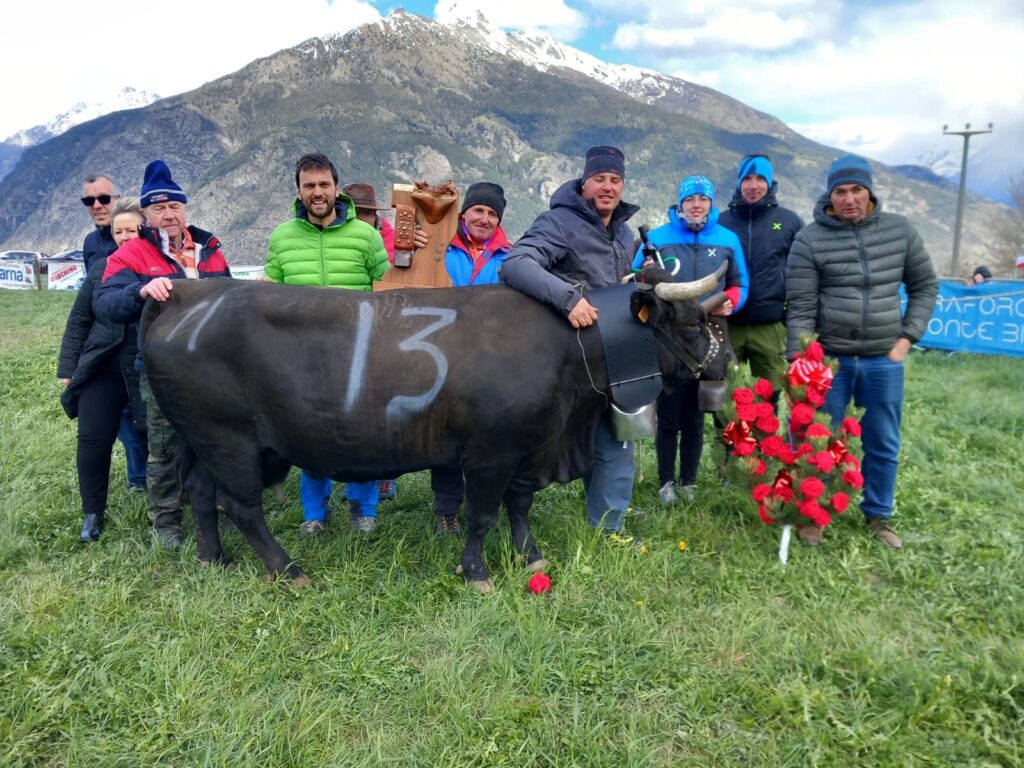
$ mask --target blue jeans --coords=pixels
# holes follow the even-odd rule
[[[130,408],[126,406],[121,415],[119,429],[117,435],[125,450],[127,475],[129,485],[146,485],[146,467],[148,455],[147,443],[144,433],[135,428],[132,418]]]
[[[304,520],[308,521],[313,520],[324,521],[329,497],[331,492],[332,482],[329,478],[316,478],[302,471],[300,481],[300,489]],[[379,494],[376,480],[363,483],[347,483],[346,496],[351,501],[359,503],[361,516],[376,517]]]
[[[862,470],[865,482],[863,499],[861,508],[867,520],[892,518],[899,451],[902,404],[904,393],[904,363],[891,361],[886,355],[871,357],[855,357],[836,355],[839,367],[823,408],[830,416],[834,426],[839,426],[850,400],[866,410],[861,420],[864,455]]]
[[[583,478],[586,500],[588,520],[592,527],[613,531],[622,531],[624,524],[624,517],[632,497],[635,470],[634,459],[634,443],[615,440],[612,434],[610,416],[606,413],[601,418],[595,438],[595,452],[594,465],[590,473]]]

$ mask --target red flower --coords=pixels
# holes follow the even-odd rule
[[[800,456],[807,455],[815,452],[814,446],[807,442],[802,442],[797,448],[797,455]]]
[[[820,451],[813,456],[810,460],[817,468],[822,473],[827,474],[831,472],[835,465],[835,460],[832,454],[828,451]]]
[[[802,427],[810,424],[814,421],[815,409],[806,403],[798,403],[791,409],[790,419],[794,427]]]
[[[756,404],[757,412],[759,418],[771,417],[775,415],[774,408],[770,402],[762,402]]]
[[[754,389],[754,393],[759,397],[766,400],[770,399],[774,392],[772,384],[767,380],[761,377],[755,384]]]
[[[746,440],[737,444],[734,449],[733,454],[737,456],[750,456],[756,451],[756,442],[752,440]]]
[[[815,387],[808,385],[806,389],[806,398],[808,402],[815,407],[819,407],[823,405],[825,401],[824,397]]]
[[[799,505],[799,510],[800,514],[814,522],[815,524],[823,527],[828,525],[831,521],[831,517],[828,512],[821,507],[816,500],[810,500]]]
[[[849,497],[847,494],[840,492],[836,492],[831,499],[831,505],[837,512],[841,513],[848,508],[850,501]]]
[[[825,425],[819,422],[814,422],[809,425],[806,431],[806,438],[827,438],[831,437],[831,432]]]
[[[856,456],[851,453],[847,453],[842,462],[842,464],[856,470],[859,470],[861,466],[860,461]]]
[[[757,483],[753,489],[751,495],[754,500],[759,503],[764,501],[771,494],[772,490],[771,486],[766,483]]]
[[[531,577],[528,583],[528,588],[533,592],[538,595],[551,589],[552,583],[550,577],[543,573],[537,573]]]
[[[765,507],[763,504],[759,504],[758,509],[758,513],[762,522],[769,525],[774,523],[776,521],[768,515]]]
[[[845,417],[842,422],[841,427],[844,432],[852,436],[858,437],[863,433],[859,421],[851,417]]]
[[[743,405],[752,404],[754,401],[754,392],[748,388],[738,388],[734,390],[732,395],[734,403],[738,405]]]
[[[779,450],[778,455],[779,460],[784,464],[788,466],[794,465],[798,457],[798,456],[792,449],[787,446],[784,446]]]
[[[762,459],[758,459],[750,471],[752,476],[760,476],[766,473],[767,469],[767,465]]]
[[[853,488],[858,489],[862,488],[864,483],[863,475],[859,471],[851,469],[843,473],[842,478],[844,482]]]
[[[781,436],[776,434],[772,434],[761,440],[760,447],[762,453],[771,458],[779,456],[781,450],[786,447]]]
[[[778,418],[773,415],[759,417],[754,425],[760,430],[770,434],[774,434],[778,431],[780,424]]]
[[[823,349],[818,341],[812,341],[804,352],[804,358],[811,361],[819,362],[823,361],[824,355]]]
[[[745,422],[752,422],[756,420],[757,416],[757,409],[755,405],[751,404],[736,404],[736,410],[737,418]]]
[[[805,497],[809,499],[817,499],[824,493],[825,487],[820,479],[813,477],[808,477],[801,482],[800,487],[800,493]]]

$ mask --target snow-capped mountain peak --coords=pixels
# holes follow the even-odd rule
[[[22,147],[28,147],[58,135],[77,125],[112,112],[143,107],[161,98],[158,94],[129,87],[125,87],[111,97],[100,101],[89,103],[79,102],[65,112],[58,115],[44,125],[39,125],[19,131],[6,139],[5,143]]]

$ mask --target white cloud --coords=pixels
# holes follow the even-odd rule
[[[493,25],[503,29],[531,28],[541,30],[560,40],[568,42],[577,38],[587,26],[587,17],[582,13],[568,6],[564,0],[518,0],[514,2],[495,3],[491,0],[443,0],[437,3],[434,12],[435,20],[447,24],[462,20],[475,22],[480,13]]]
[[[101,3],[70,0],[5,3],[3,13],[3,34],[0,43],[0,70],[5,73],[0,84],[0,138],[48,120],[76,103],[105,100],[128,85],[169,96],[242,68],[251,61],[311,38],[339,33],[381,17],[371,3],[354,0],[291,0],[287,3],[223,3],[206,0],[178,0],[172,4],[149,6],[124,0],[105,0]]]

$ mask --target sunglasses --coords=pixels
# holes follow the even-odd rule
[[[96,196],[87,196],[80,198],[83,205],[87,207],[92,207],[97,201],[104,206],[109,205],[113,199],[113,196],[108,194],[103,194]]]

